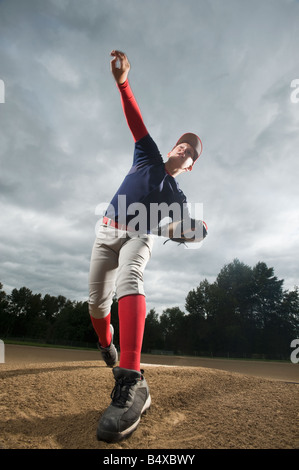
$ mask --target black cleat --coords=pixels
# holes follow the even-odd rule
[[[99,342],[97,344],[98,349],[101,351],[103,359],[106,363],[108,367],[112,367],[117,363],[118,359],[118,354],[116,349],[113,343],[114,329],[112,325],[110,325],[110,329],[112,337],[110,346],[109,346],[105,348],[101,346]]]
[[[140,421],[141,415],[150,407],[151,399],[147,383],[143,375],[143,371],[140,372],[133,370],[115,367],[113,373],[116,381],[115,386],[111,394],[112,402],[104,413],[99,422],[97,430],[97,437],[99,441],[115,442],[129,436],[137,427]]]

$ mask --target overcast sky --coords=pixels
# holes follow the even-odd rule
[[[299,77],[298,47],[299,41],[299,2],[293,0],[0,0],[0,78],[5,86],[5,102],[0,103],[0,279],[6,292],[25,286],[35,293],[62,295],[72,300],[87,300],[89,260],[97,222],[96,207],[110,201],[132,163],[133,141],[122,113],[118,91],[110,71],[110,50],[115,49],[125,50],[131,63],[130,82],[148,129],[164,157],[183,133],[189,131],[197,133],[203,140],[203,152],[192,172],[179,177],[178,182],[190,202],[203,203],[203,216],[208,225],[209,234],[200,249],[195,250],[157,239],[145,275],[148,310],[154,307],[159,314],[167,307],[178,306],[184,310],[186,295],[204,279],[213,282],[222,267],[236,258],[252,267],[261,260],[274,269],[277,277],[285,280],[283,288],[292,290],[299,282],[298,256],[299,252],[299,103],[291,101],[291,82]]]

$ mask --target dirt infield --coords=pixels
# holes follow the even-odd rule
[[[98,419],[110,402],[110,394],[114,384],[111,369],[106,367],[96,351],[75,351],[5,345],[5,363],[0,365],[0,448],[5,449],[246,449],[299,449],[298,423],[299,419],[299,366],[292,364],[276,364],[276,372],[273,363],[251,363],[244,361],[209,361],[199,364],[199,359],[181,358],[142,356],[145,374],[151,390],[152,404],[150,411],[142,419],[138,428],[131,437],[117,444],[98,442],[95,435]],[[169,366],[153,364],[163,359]]]

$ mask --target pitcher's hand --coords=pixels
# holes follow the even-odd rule
[[[111,51],[111,55],[113,58],[111,61],[111,70],[117,84],[121,84],[125,82],[128,76],[128,75],[130,68],[130,64],[127,57],[123,52],[115,50]]]

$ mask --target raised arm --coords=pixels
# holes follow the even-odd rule
[[[111,70],[121,95],[121,100],[124,113],[129,127],[132,133],[135,142],[139,140],[143,137],[148,134],[148,132],[144,124],[141,112],[131,89],[128,79],[128,75],[130,68],[130,64],[126,55],[120,51],[113,50],[110,55],[114,58],[111,61]]]

